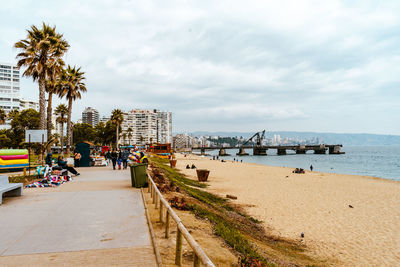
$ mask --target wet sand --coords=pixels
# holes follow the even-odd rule
[[[178,154],[177,167],[190,178],[196,179],[196,171],[191,169],[187,170],[185,166],[193,163],[199,168],[210,169],[208,191],[222,195],[230,194],[239,197],[233,202],[245,205],[249,214],[263,221],[266,229],[273,234],[305,243],[309,249],[310,255],[325,259],[329,265],[338,266],[400,266],[400,182],[364,176],[333,174],[306,171],[306,174],[295,174],[291,171],[295,168],[276,167],[247,163],[213,161],[208,158],[191,155],[185,158]],[[305,238],[299,237],[303,231]]]

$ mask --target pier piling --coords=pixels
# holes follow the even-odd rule
[[[277,154],[280,155],[286,155],[286,149],[277,149]]]

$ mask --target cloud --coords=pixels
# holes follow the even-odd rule
[[[3,5],[0,44],[0,60],[11,61],[17,52],[9,47],[14,42],[24,37],[26,27],[45,21],[56,26],[72,44],[65,61],[81,66],[86,71],[88,92],[74,106],[73,118],[77,120],[85,106],[93,106],[106,116],[115,106],[127,110],[134,108],[155,108],[174,112],[174,131],[199,130],[243,130],[267,127],[272,130],[305,130],[340,132],[363,132],[400,134],[400,126],[390,122],[396,120],[400,111],[399,79],[400,31],[399,1],[278,1],[196,1],[122,1],[100,0],[80,1],[74,0],[69,2],[49,1],[8,1]],[[29,98],[37,98],[37,86],[27,79],[22,83],[23,94]]]

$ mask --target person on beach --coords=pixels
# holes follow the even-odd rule
[[[113,149],[110,155],[111,161],[112,161],[113,169],[114,170],[116,169],[116,165],[118,157],[118,155],[115,149]]]
[[[313,167],[314,166],[310,165],[310,170],[313,171]]]
[[[81,158],[81,154],[79,152],[75,152],[74,157],[74,165],[75,169],[77,167],[79,167],[80,160]]]
[[[59,166],[63,169],[66,169],[67,170],[76,176],[80,175],[81,174],[77,172],[74,168],[67,165],[67,161],[64,160],[63,156],[59,156],[57,161],[58,165]]]

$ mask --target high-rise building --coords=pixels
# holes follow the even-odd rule
[[[92,125],[94,128],[99,122],[99,112],[95,109],[91,107],[87,107],[82,113],[82,122],[85,123]]]
[[[157,141],[160,143],[172,143],[172,112],[163,112],[159,111],[158,113],[156,110],[157,114]]]
[[[33,110],[39,111],[39,104],[38,102],[26,100],[21,98],[20,101],[20,110],[31,109],[35,109]]]
[[[140,145],[150,143],[172,143],[172,112],[160,112],[156,110],[145,110],[135,109],[128,112],[123,113],[124,118],[123,122],[121,126],[122,130],[120,140],[120,144],[138,144]]]
[[[110,117],[103,116],[99,121],[99,122],[103,122],[105,125],[110,119]]]
[[[0,63],[0,108],[4,109],[6,113],[10,112],[12,110],[20,110],[20,78],[19,73],[20,73],[18,68],[12,64],[4,63]]]
[[[187,134],[177,134],[177,135],[173,137],[173,146],[175,149],[179,149],[190,148],[192,147],[192,140],[193,138]]]

